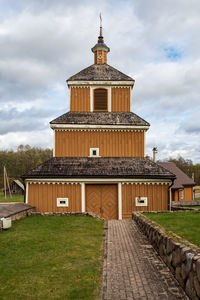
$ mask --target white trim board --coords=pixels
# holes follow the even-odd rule
[[[85,183],[81,183],[81,210],[84,214],[85,210]]]
[[[26,197],[25,202],[27,205],[28,201],[28,188],[29,182],[27,180],[26,185]]]
[[[125,81],[86,81],[80,80],[78,81],[67,81],[68,87],[73,86],[78,86],[76,85],[84,86],[82,85],[91,86],[129,86],[133,87],[135,82],[135,80]]]
[[[148,130],[150,126],[144,126],[126,125],[100,125],[82,124],[50,124],[50,127],[53,129],[107,129],[111,130],[116,129],[122,129],[129,130],[127,129],[138,130]]]
[[[110,178],[106,179],[100,178],[84,178],[86,179],[80,178],[50,178],[46,179],[40,178],[28,178],[24,181],[27,182],[33,182],[40,183],[38,182],[45,183],[72,183],[76,184],[87,183],[116,183],[120,182],[123,184],[165,184],[163,183],[170,184],[172,181],[169,179],[136,179],[116,178]]]
[[[121,220],[122,220],[122,185],[120,181],[118,184],[118,219]]]

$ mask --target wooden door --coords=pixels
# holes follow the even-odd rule
[[[117,185],[112,185],[106,184],[108,185],[101,184],[97,185],[88,184],[90,185],[86,185],[86,210],[87,212],[91,212],[105,219],[118,219],[118,200]]]

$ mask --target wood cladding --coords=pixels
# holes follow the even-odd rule
[[[112,101],[111,102],[112,112],[130,112],[130,89],[129,87],[127,88],[112,88],[111,96]]]
[[[107,100],[107,89],[98,88],[100,89],[95,89],[94,92],[94,111],[107,111],[108,107]]]
[[[70,106],[70,111],[76,111],[89,112],[90,110],[90,88],[88,87],[81,88],[79,87],[71,87],[71,91]]]
[[[144,132],[129,131],[74,131],[61,131],[55,130],[55,157],[88,157],[90,154],[90,148],[99,148],[99,155],[102,157],[144,157]]]
[[[184,190],[184,199],[181,199],[181,193],[182,189],[180,189],[172,190],[172,201],[192,201],[193,199],[193,192],[192,187],[185,187]]]
[[[168,209],[168,185],[154,184],[155,185],[149,184],[136,184],[138,185],[132,184],[125,184],[123,185],[122,186],[122,217],[123,219],[127,219],[131,218],[131,215],[132,211],[167,211]],[[147,197],[148,199],[148,205],[147,207],[143,206],[136,206],[135,203],[135,197]]]
[[[87,212],[91,212],[105,219],[118,219],[118,199],[117,184],[87,184],[86,187],[86,210]]]
[[[95,50],[94,57],[94,63],[97,64],[106,64],[107,62],[107,52],[102,50],[97,50],[96,52]]]
[[[28,189],[28,204],[32,205],[36,207],[36,212],[81,212],[81,184],[29,184]],[[57,207],[57,198],[68,198],[69,203],[69,207]]]

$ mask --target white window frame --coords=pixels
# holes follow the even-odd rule
[[[69,203],[68,198],[57,198],[57,207],[68,207]],[[65,203],[60,203],[63,201],[65,201]]]
[[[181,190],[181,200],[184,200],[184,190],[185,189]]]
[[[148,198],[146,197],[135,197],[135,204],[136,206],[140,206],[141,208],[141,206],[146,207],[148,206]],[[141,201],[145,201],[143,203],[139,202]]]
[[[99,154],[99,148],[90,148],[90,157],[100,157]],[[93,151],[96,151],[96,155],[93,155]]]
[[[108,103],[107,101],[108,105],[107,110],[109,112],[111,112],[111,87],[99,86],[93,86],[95,87],[90,87],[90,111],[92,112],[94,111],[93,102],[94,98],[93,100],[94,90],[96,89],[100,89],[98,88],[105,89],[107,90]]]

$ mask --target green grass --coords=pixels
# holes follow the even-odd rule
[[[200,212],[198,211],[184,211],[186,212],[160,213],[144,213],[145,217],[146,216],[153,221],[157,222],[159,224],[164,227],[168,230],[172,231],[190,242],[200,247]]]
[[[193,201],[200,200],[200,197],[198,197],[193,200]]]
[[[0,192],[0,202],[24,202],[24,196],[22,195],[16,196],[12,196],[12,199],[8,194],[6,200],[3,193],[4,192]]]
[[[99,293],[99,289],[101,281],[101,269],[102,245],[104,228],[104,223],[91,217],[86,217],[32,216],[14,223],[12,228],[7,231],[1,231],[0,236],[0,299],[32,299],[36,300],[51,299],[80,299],[96,299]]]

